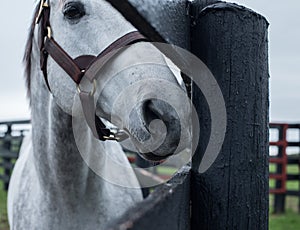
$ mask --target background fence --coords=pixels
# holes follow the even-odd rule
[[[286,196],[295,196],[299,198],[298,203],[298,209],[300,213],[300,124],[270,124],[271,138],[270,144],[271,152],[270,160],[269,161],[272,169],[270,172],[270,180],[273,181],[273,186],[270,190],[270,194],[274,194],[274,213],[281,213],[285,212],[285,206]],[[287,185],[288,183],[292,183],[295,185],[293,189],[289,189]]]
[[[270,194],[274,194],[274,213],[283,213],[285,210],[286,196],[295,196],[299,198],[299,203],[298,205],[300,213],[300,124],[288,124],[270,123],[270,129],[271,139],[270,143],[271,153],[269,161],[271,166],[269,179],[273,182],[270,189]],[[0,180],[2,180],[4,185],[4,190],[7,190],[12,170],[15,162],[18,157],[20,148],[23,138],[30,129],[30,121],[28,120],[20,121],[0,122]],[[292,190],[287,187],[288,182],[297,182],[296,185],[297,188]],[[133,163],[137,161],[134,155],[130,155],[129,160]],[[290,172],[288,167],[292,165],[294,169],[298,167],[298,170]]]
[[[0,178],[4,183],[4,189],[7,191],[11,173],[15,162],[18,157],[20,148],[23,138],[30,129],[30,120],[26,120],[22,121],[0,122]]]

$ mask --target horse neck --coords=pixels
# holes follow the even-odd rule
[[[41,186],[45,187],[46,191],[51,191],[56,190],[55,192],[65,193],[69,199],[72,193],[76,196],[84,193],[88,186],[95,186],[87,183],[95,176],[89,169],[83,160],[77,148],[72,129],[72,117],[61,109],[54,101],[44,82],[44,79],[38,63],[33,56],[33,62],[31,79],[31,102],[32,124],[32,130],[33,150],[34,162]],[[89,135],[87,135],[85,142],[90,144]],[[92,145],[89,149],[94,149]]]

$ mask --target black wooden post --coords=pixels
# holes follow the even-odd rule
[[[110,230],[181,230],[190,230],[190,208],[189,204],[190,198],[190,167],[185,167],[168,183],[160,186],[146,199],[134,207],[130,208],[122,217],[109,224],[109,227],[104,228]]]
[[[268,148],[268,110],[269,106],[268,91],[268,37],[267,32],[268,24],[265,18],[250,10],[233,4],[217,3],[207,7],[195,17],[191,33],[192,43],[192,52],[198,56],[210,69],[218,82],[224,96],[227,112],[227,128],[225,140],[221,151],[216,161],[209,170],[202,174],[197,171],[210,135],[210,115],[206,101],[199,90],[195,87],[193,93],[193,97],[200,119],[200,142],[198,151],[193,159],[192,186],[192,229],[210,229],[215,230],[230,229],[257,229],[261,230],[268,229]],[[205,1],[199,1],[194,2],[201,9]]]

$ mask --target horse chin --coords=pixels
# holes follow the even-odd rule
[[[169,157],[178,153],[179,139],[176,144],[175,144],[173,139],[171,145],[169,140],[168,142],[168,136],[165,140],[161,141],[163,142],[162,144],[157,142],[155,143],[150,140],[148,140],[144,142],[137,141],[137,139],[131,137],[131,140],[135,148],[139,154],[141,156],[145,159],[149,161],[158,162],[165,160]]]
[[[172,146],[166,146],[166,143],[164,143],[156,148],[156,144],[152,144],[150,145],[148,144],[152,142],[149,140],[148,139],[147,144],[144,143],[146,142],[141,142],[131,136],[131,138],[130,138],[135,150],[136,150],[141,157],[149,161],[156,162],[160,162],[165,160],[169,157],[177,153],[176,152],[177,147],[176,145]]]

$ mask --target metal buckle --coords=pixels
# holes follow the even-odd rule
[[[93,88],[91,92],[90,93],[91,96],[95,96],[94,95],[96,91],[97,86],[97,82],[95,78],[93,81]],[[77,85],[77,90],[79,94],[83,91],[80,87],[80,84]]]
[[[48,26],[47,29],[47,36],[50,40],[52,37],[52,31],[50,26]]]
[[[52,38],[52,30],[50,26],[47,26],[47,36],[44,37],[44,43],[46,43],[47,38],[50,39]]]
[[[38,14],[36,18],[36,24],[38,24],[41,18],[42,13],[44,8],[49,7],[49,3],[48,5],[47,0],[41,0],[39,9]]]
[[[103,138],[107,141],[114,141],[121,142],[129,138],[128,134],[124,131],[122,130],[116,129],[116,132],[112,132],[111,131],[110,136],[103,136]]]

